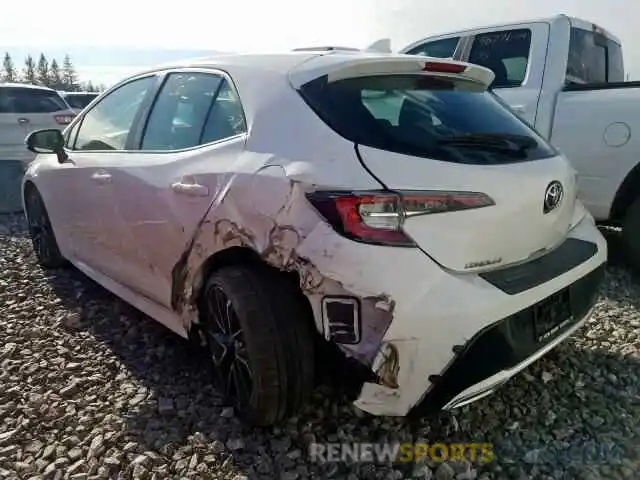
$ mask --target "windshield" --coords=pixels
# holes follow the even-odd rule
[[[442,161],[471,164],[494,164],[548,158],[558,154],[544,139],[480,85],[468,81],[415,75],[386,75],[354,78],[328,83],[325,76],[303,85],[300,92],[307,102],[326,123],[339,134],[353,142],[384,150]],[[513,143],[513,149],[506,148]],[[496,143],[504,138],[505,142]]]
[[[78,109],[82,109],[88,105],[98,95],[86,94],[80,95],[66,95],[65,98],[66,102],[73,108]]]

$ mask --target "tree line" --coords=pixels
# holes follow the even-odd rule
[[[80,82],[73,64],[68,54],[64,57],[62,65],[54,58],[49,61],[45,55],[40,53],[37,63],[31,55],[26,56],[22,69],[20,69],[16,66],[9,52],[5,52],[1,70],[0,71],[0,80],[4,82],[34,84],[48,87],[56,90],[100,92],[106,89],[105,84],[95,85],[90,81],[84,82]]]

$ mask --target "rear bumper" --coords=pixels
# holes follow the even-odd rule
[[[458,275],[450,272],[434,277],[413,275],[410,293],[400,300],[400,291],[393,292],[398,301],[392,323],[385,335],[373,365],[374,372],[396,371],[395,382],[365,382],[354,404],[359,408],[373,414],[403,416],[459,407],[487,395],[563,341],[587,321],[597,298],[597,292],[603,278],[607,252],[606,242],[595,226],[591,217],[587,216],[570,232],[569,239],[589,243],[590,252],[584,251],[585,256],[578,261],[571,251],[565,257],[565,270],[553,274],[543,282],[533,280],[516,267],[500,276]],[[563,322],[548,335],[536,338],[533,322],[534,309],[560,294],[569,296],[570,319]],[[394,357],[396,365],[388,369],[390,355]]]
[[[436,410],[456,408],[472,402],[491,393],[509,379],[534,362],[567,338],[589,319],[596,300],[598,288],[604,276],[604,265],[594,270],[568,287],[571,305],[572,320],[545,342],[539,343],[534,340],[533,329],[533,319],[535,304],[502,320],[479,332],[459,351],[455,359],[437,379],[421,403],[414,407],[411,413],[421,414]]]

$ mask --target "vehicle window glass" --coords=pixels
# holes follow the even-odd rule
[[[608,51],[608,79],[607,77],[608,82],[625,82],[625,76],[622,49],[619,44],[611,40],[607,39]]]
[[[71,148],[75,140],[75,137],[81,122],[78,122],[71,128],[66,129],[64,136],[65,140],[65,147],[67,148]]]
[[[567,80],[577,83],[603,83],[607,81],[606,48],[603,44],[598,45],[594,33],[589,31],[571,27],[569,54],[567,66]]]
[[[567,66],[566,78],[568,82],[583,84],[624,81],[622,55],[620,46],[605,36],[595,32],[572,27],[570,37],[569,56]]]
[[[476,35],[471,48],[468,61],[491,69],[496,76],[491,88],[516,87],[522,85],[526,75],[531,43],[531,29],[517,29],[485,33]]]
[[[66,95],[65,99],[69,106],[76,109],[82,109],[88,105],[98,95]]]
[[[415,47],[406,52],[407,54],[425,56],[440,58],[452,58],[461,37],[454,37],[445,39],[428,42]]]
[[[51,113],[67,110],[68,106],[62,98],[57,92],[32,88],[11,87],[0,89],[0,113],[30,114]]]
[[[155,76],[149,76],[129,82],[110,93],[84,115],[75,143],[75,150],[124,150],[127,137],[132,127],[135,116],[148,91],[155,83]]]
[[[557,155],[556,151],[530,127],[497,100],[496,95],[474,82],[414,75],[389,75],[346,79],[328,83],[325,76],[305,84],[299,92],[320,118],[336,132],[352,142],[380,149],[433,160],[471,164],[498,164],[540,159]]]
[[[201,143],[205,144],[234,136],[246,132],[246,126],[244,114],[239,96],[231,84],[225,78],[205,125],[202,134]]]
[[[141,150],[175,150],[193,147],[203,143],[200,139],[207,117],[211,109],[213,101],[223,79],[219,75],[204,73],[173,73],[168,76],[152,109],[143,137],[141,146]]]

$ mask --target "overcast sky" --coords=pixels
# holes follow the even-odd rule
[[[640,35],[637,24],[640,5],[637,0],[490,0],[480,2],[468,0],[325,0],[317,2],[298,0],[238,0],[211,2],[200,0],[110,0],[99,6],[85,1],[66,0],[62,3],[45,0],[4,1],[0,18],[0,49],[13,46],[32,47],[36,51],[59,47],[81,51],[93,46],[211,49],[221,51],[266,51],[321,44],[334,44],[363,47],[381,37],[391,37],[393,49],[398,49],[410,42],[432,34],[481,25],[564,13],[595,22],[618,36],[622,41],[626,67],[634,79],[640,79]],[[90,65],[78,63],[79,72],[90,74],[95,80],[109,82],[131,70],[131,66],[116,65],[102,50],[96,54]]]

